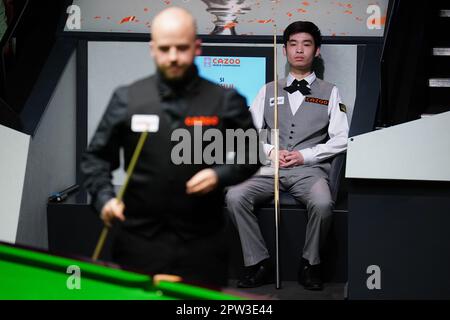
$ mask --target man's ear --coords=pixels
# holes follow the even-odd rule
[[[315,57],[318,57],[320,54],[320,48],[319,46],[316,50]]]
[[[287,46],[283,45],[283,55],[286,56],[287,56],[286,47]]]
[[[202,48],[201,47],[202,43],[201,39],[196,39],[195,42],[195,55],[197,56],[201,55],[202,51]]]

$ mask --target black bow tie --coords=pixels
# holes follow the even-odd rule
[[[284,88],[284,90],[291,94],[298,90],[299,91],[304,95],[309,95],[311,92],[310,88],[307,87],[308,83],[307,81],[303,79],[304,80],[299,81],[296,79],[294,79],[294,80],[290,86]]]

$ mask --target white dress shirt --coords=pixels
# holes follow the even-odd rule
[[[347,144],[349,127],[346,113],[341,111],[339,105],[342,101],[337,87],[334,86],[329,99],[328,110],[329,121],[328,134],[330,138],[326,143],[316,145],[316,146],[299,150],[304,159],[304,164],[309,165],[315,164],[343,151],[347,149]],[[264,118],[264,110],[266,91],[266,86],[263,86],[254,100],[250,108],[255,126],[259,131],[262,127]],[[288,96],[293,116],[296,113],[306,97],[300,91],[296,91]],[[304,78],[308,83],[308,88],[316,80],[316,76],[314,72]],[[275,145],[268,144],[264,144],[264,151],[267,157]],[[290,86],[295,78],[291,73],[288,74],[286,86]],[[296,79],[299,81],[303,79]]]

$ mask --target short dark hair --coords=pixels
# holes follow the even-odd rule
[[[291,23],[285,30],[283,34],[283,44],[286,46],[289,40],[291,35],[299,33],[307,33],[311,35],[313,37],[315,46],[317,48],[321,47],[322,39],[321,33],[318,27],[313,23],[309,21],[297,21],[292,23]]]

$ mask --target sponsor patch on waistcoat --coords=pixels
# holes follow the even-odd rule
[[[284,97],[277,97],[277,101],[278,105],[280,105],[284,104],[284,101],[285,103]],[[269,102],[270,106],[274,106],[276,104],[274,103],[275,101],[274,97],[273,97],[269,99]]]
[[[217,116],[194,116],[190,117],[186,117],[184,122],[186,126],[202,125],[203,126],[218,126],[219,122],[219,117]]]
[[[306,97],[305,100],[306,102],[318,104],[328,106],[329,102],[329,100],[322,99],[311,97]]]

